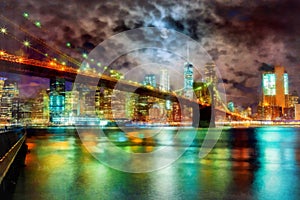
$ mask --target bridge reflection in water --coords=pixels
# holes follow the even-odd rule
[[[26,167],[19,177],[13,199],[149,199],[297,199],[300,195],[300,128],[268,127],[267,128],[239,129],[225,129],[214,149],[203,159],[198,158],[199,148],[205,135],[205,128],[198,133],[193,143],[187,150],[182,157],[172,164],[160,170],[149,173],[131,173],[121,172],[104,166],[91,156],[82,144],[74,129],[55,128],[35,131],[35,134],[27,139],[27,143],[31,152],[27,156]],[[143,140],[136,136],[143,132],[133,131],[127,136],[123,134],[118,130],[110,130],[106,132],[110,141],[118,145],[126,151],[137,152],[151,152],[166,144],[150,138]],[[167,130],[169,136],[173,137],[174,132]]]

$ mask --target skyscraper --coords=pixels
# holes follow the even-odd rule
[[[65,109],[65,81],[66,80],[57,78],[58,79],[51,79],[50,81],[50,85],[49,104],[50,118],[50,122],[59,122],[59,118],[63,116]]]
[[[214,86],[217,82],[217,79],[215,69],[216,66],[215,65],[213,62],[208,62],[210,63],[206,63],[205,66],[204,71],[205,69],[204,73],[204,77],[205,75],[204,81],[209,84],[214,84]]]
[[[169,91],[170,89],[170,81],[168,70],[163,68],[163,69],[160,70],[161,74],[160,72],[160,87],[159,89],[163,91]]]
[[[47,124],[49,121],[49,97],[46,90],[41,90],[36,97],[36,98],[33,99],[31,107],[31,119],[32,123],[37,124]],[[27,103],[24,105],[25,109],[21,107],[20,110],[25,110],[26,112],[26,107],[30,106],[31,105]],[[21,103],[20,101],[20,105],[22,105]]]
[[[283,115],[283,111],[286,106],[286,94],[287,96],[289,92],[288,85],[288,74],[284,71],[284,67],[282,66],[275,66],[271,68],[273,69],[272,70],[264,71],[262,75],[262,102],[261,106],[263,107],[262,112],[263,118],[270,119],[274,119],[282,116]]]
[[[3,92],[3,88],[6,80],[8,79],[4,77],[0,77],[0,102],[2,97]]]
[[[190,63],[188,62],[184,64],[184,96],[191,99],[193,98],[193,65]]]
[[[138,99],[138,94],[134,93],[126,93],[126,98],[125,102],[126,100],[125,110],[126,118],[133,121],[134,119],[135,121],[138,117],[137,116],[137,107],[138,101],[139,97]]]
[[[149,85],[155,88],[156,86],[156,78],[155,74],[146,74],[144,78],[143,85]]]
[[[13,122],[14,118],[13,113],[14,110],[15,112],[17,108],[18,110],[18,101],[19,91],[16,82],[8,81],[7,81],[3,79],[2,81],[6,81],[1,84],[2,86],[0,109],[0,117],[2,121],[7,122]]]
[[[80,114],[80,108],[79,95],[79,91],[73,90],[74,91],[69,91],[65,92],[65,110],[64,114],[66,117],[79,116]]]
[[[173,102],[172,109],[172,119],[173,117],[172,121],[175,122],[181,122],[182,118],[182,116],[180,104],[179,102]]]

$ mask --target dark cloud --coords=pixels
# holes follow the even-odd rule
[[[226,55],[226,50],[219,50],[218,48],[215,48],[208,50],[208,52],[212,58],[214,60],[218,60],[219,56],[222,55]]]
[[[273,71],[274,69],[274,65],[266,64],[267,63],[262,63],[258,70],[261,71]]]
[[[252,74],[251,74],[244,71],[236,71],[233,73],[237,76],[250,78],[255,77],[257,76]]]
[[[216,2],[214,5],[214,11],[222,19],[222,23],[216,24],[217,28],[225,32],[228,39],[232,42],[237,43],[242,42],[247,45],[252,46],[258,45],[260,41],[271,35],[276,35],[277,38],[287,36],[292,37],[295,35],[299,34],[299,29],[300,21],[295,17],[299,15],[300,4],[298,0],[292,0],[282,1],[276,0],[274,1],[265,1],[254,3],[250,3],[246,1],[233,5],[225,3]]]
[[[298,63],[299,61],[299,60],[296,56],[289,54],[287,56],[286,54],[286,58],[292,63]]]

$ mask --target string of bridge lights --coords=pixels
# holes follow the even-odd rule
[[[32,47],[30,41],[26,39],[22,41],[20,40],[14,35],[9,32],[8,32],[6,27],[4,27],[0,28],[1,35],[2,34],[3,34],[9,37],[10,37],[16,41],[20,43],[26,48],[30,48],[36,52],[40,54],[43,54],[43,52],[42,52],[36,48]]]
[[[38,38],[32,34],[26,29],[20,25],[17,24],[11,20],[1,14],[0,13],[0,18],[5,21],[17,28],[36,42],[44,47],[53,51],[57,54],[62,58],[72,63],[76,66],[81,67],[81,62],[69,56],[53,46],[49,46],[49,45],[39,38]],[[51,63],[55,62],[59,64],[56,58],[50,58],[48,54],[43,52],[36,48],[32,46],[31,42],[27,39],[22,41],[17,38],[14,34],[9,32],[5,26],[4,27],[0,27],[0,34],[2,34],[10,37],[21,44],[26,48],[31,49],[37,53],[48,58],[51,62]],[[94,66],[96,66],[103,69],[103,74],[106,70],[107,71],[112,75],[115,75],[120,73],[115,70],[110,70],[108,71],[108,66],[102,66],[101,62],[97,62],[96,63],[94,59],[88,59],[88,54],[83,52],[82,56],[87,62],[86,66],[82,67],[84,71],[89,70],[96,72],[95,68],[90,68],[90,62],[94,63]],[[23,12],[23,17],[31,22],[38,28],[42,30],[47,32],[47,31],[42,25],[40,21],[35,21],[31,20],[29,15],[27,12]],[[72,44],[69,42],[67,42],[65,47],[72,48]],[[66,66],[67,62],[63,61],[59,63]],[[0,51],[5,52],[5,49]],[[120,77],[124,78],[124,75]]]
[[[69,62],[74,64],[79,67],[81,66],[81,62],[69,56],[53,46],[50,46],[43,41],[32,34],[27,30],[23,27],[17,24],[6,17],[0,14],[0,16],[4,21],[8,22],[19,29],[20,30],[31,38],[36,42],[45,47],[53,51],[61,57]],[[26,47],[32,49],[36,52],[46,57],[48,57],[48,53],[44,53],[39,50],[35,49],[31,45],[30,41],[29,40],[19,41],[11,32],[10,36],[14,39],[19,42]],[[47,30],[42,27],[42,26],[40,21],[35,21],[31,20],[29,14],[26,12],[24,12],[23,15],[24,18],[30,21],[38,28],[42,30]],[[8,34],[7,28],[5,27],[1,27],[0,29],[0,33],[6,35]],[[70,42],[66,42],[66,47],[71,48],[72,44]],[[85,52],[84,54],[83,52],[82,57],[87,60],[88,56]],[[101,62],[94,63],[97,67],[101,67]],[[90,58],[90,62],[95,62],[95,60]],[[57,59],[53,57],[53,60],[57,61]],[[63,60],[62,64],[66,64]],[[104,68],[105,71],[107,68],[106,66],[106,69]]]

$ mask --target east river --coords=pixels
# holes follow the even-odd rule
[[[105,136],[94,134],[97,130],[83,129],[80,137],[75,128],[52,128],[28,130],[27,144],[30,150],[26,158],[26,167],[21,171],[12,199],[40,199],[45,200],[60,199],[81,199],[86,200],[93,199],[120,199],[155,199],[172,200],[183,199],[300,199],[300,128],[290,127],[271,127],[245,128],[227,128],[223,130],[214,148],[203,159],[198,156],[205,137],[206,129],[202,129],[197,132],[191,144],[185,149],[180,139],[175,142],[170,141],[177,131],[169,128],[153,129],[140,129],[125,131],[114,129],[104,130]],[[157,157],[153,156],[149,162],[143,162],[143,157],[166,147],[169,153],[181,148],[183,154],[173,161],[168,164],[164,163],[169,155],[165,156],[161,154]],[[122,154],[114,154],[106,148],[117,148],[122,152],[140,155],[138,163],[135,158],[131,166],[126,159],[122,159]],[[132,170],[138,170],[140,165],[150,172],[143,171],[138,173],[132,173]],[[190,134],[188,129],[184,129],[180,137]],[[84,137],[91,135],[89,141]],[[108,142],[113,146],[106,146]],[[150,137],[151,132],[156,133]],[[164,133],[162,139],[160,133]]]

